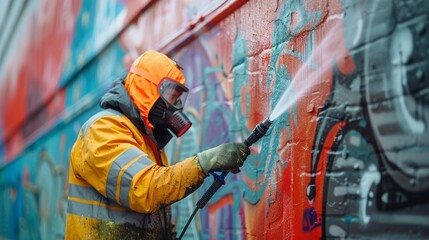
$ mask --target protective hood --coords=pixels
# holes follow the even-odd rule
[[[178,65],[172,60],[164,54],[151,50],[149,50],[141,55],[141,56],[134,61],[125,80],[125,88],[140,113],[142,118],[146,125],[153,129],[153,125],[148,121],[149,111],[160,96],[158,90],[158,86],[161,80],[165,78],[169,78],[184,85],[185,83],[185,79]]]
[[[151,135],[151,134],[147,126],[142,119],[139,111],[131,99],[124,87],[124,82],[125,76],[119,79],[114,82],[114,86],[102,97],[100,103],[100,107],[106,109],[110,108],[118,111],[122,113],[127,116],[136,127],[143,133],[147,135]]]

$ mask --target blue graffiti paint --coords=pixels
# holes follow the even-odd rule
[[[216,67],[203,67],[203,76],[202,81],[206,95],[206,102],[208,103],[205,107],[205,114],[201,117],[203,117],[202,125],[203,123],[202,134],[205,136],[202,140],[202,145],[206,148],[210,148],[229,141],[229,132],[225,130],[228,126],[228,116],[230,116],[230,110],[226,103],[226,99],[224,95],[223,91],[220,85],[220,79],[216,79],[214,73],[223,73],[223,67],[220,66]],[[214,129],[218,129],[221,131],[214,131]]]
[[[277,151],[276,147],[280,145],[280,135],[283,127],[277,127],[281,125],[275,124],[267,134],[267,136],[261,139],[259,144],[269,147],[263,147],[258,155],[251,154],[241,170],[249,179],[253,180],[258,189],[256,191],[251,187],[242,182],[234,182],[225,187],[223,192],[228,193],[232,193],[234,197],[243,195],[246,200],[255,205],[259,201],[267,186],[273,170],[277,161],[281,158]],[[247,46],[244,37],[239,33],[234,43],[233,50],[233,59],[234,91],[233,114],[230,122],[230,126],[232,137],[236,139],[239,138],[244,139],[251,132],[246,126],[246,120],[248,116],[250,104],[250,95],[240,96],[242,88],[248,87],[248,77],[247,72],[248,68],[247,55]],[[285,89],[285,83],[277,81],[274,89]],[[286,69],[283,67],[279,73],[282,77],[288,75]],[[261,182],[255,182],[265,173],[265,179]],[[241,97],[245,98],[245,106],[241,105]],[[279,97],[281,93],[275,94],[271,97]],[[236,189],[241,189],[241,192],[236,192]],[[244,106],[244,114],[241,112]],[[287,112],[282,116],[288,116]],[[285,163],[285,160],[280,161]]]
[[[70,55],[65,63],[60,82],[60,86],[65,86],[70,80],[74,79],[74,75],[78,72],[94,58],[98,54],[105,49],[121,30],[120,28],[115,28],[115,22],[119,19],[118,16],[123,12],[125,7],[124,3],[120,1],[116,1],[113,4],[108,1],[82,1],[82,5],[78,17],[74,26],[75,28],[75,34],[70,49]],[[122,65],[121,61],[118,61],[119,65]]]
[[[248,118],[249,108],[249,104],[250,100],[248,95],[244,96],[246,100],[244,114],[242,114],[241,97],[241,90],[246,87],[248,87],[248,80],[247,71],[248,67],[247,56],[247,48],[245,40],[242,34],[239,32],[233,46],[233,74],[234,80],[233,97],[234,95],[233,104],[232,115],[230,120],[230,124],[231,138],[236,139],[243,138],[250,133],[246,126],[246,119]]]
[[[316,228],[321,226],[321,221],[317,214],[317,213],[313,207],[312,207],[305,209],[303,216],[302,225],[302,230],[305,232],[309,232],[315,229]]]

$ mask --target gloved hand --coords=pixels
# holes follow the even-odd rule
[[[241,167],[247,157],[250,153],[250,149],[246,145],[242,143],[226,143],[213,148],[197,153],[198,161],[207,176],[209,170],[231,171],[232,173],[236,173],[240,172],[239,167]]]

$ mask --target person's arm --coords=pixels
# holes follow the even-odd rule
[[[75,164],[75,171],[99,192],[106,197],[115,201],[122,205],[130,208],[135,211],[145,213],[152,213],[164,206],[168,205],[185,197],[199,187],[203,182],[205,175],[195,156],[168,167],[162,167],[155,164],[154,160],[149,159],[146,153],[141,150],[142,148],[133,137],[133,133],[125,119],[118,116],[107,116],[94,121],[88,128],[82,140],[81,161]]]

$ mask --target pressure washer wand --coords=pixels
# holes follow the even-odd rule
[[[178,239],[181,239],[192,219],[198,210],[203,208],[220,187],[225,184],[224,180],[228,173],[227,171],[217,171],[221,174],[217,174],[213,169],[208,172],[213,176],[215,181],[212,184],[197,203],[196,202],[197,207],[194,211],[190,217],[181,234]],[[249,147],[256,142],[265,135],[272,123],[272,121],[268,118],[263,121],[255,126],[255,127],[247,139],[244,140],[244,144]]]
[[[263,121],[255,126],[255,127],[246,140],[245,138],[244,144],[248,147],[249,147],[254,143],[256,142],[265,135],[272,123],[272,121],[268,118]]]

